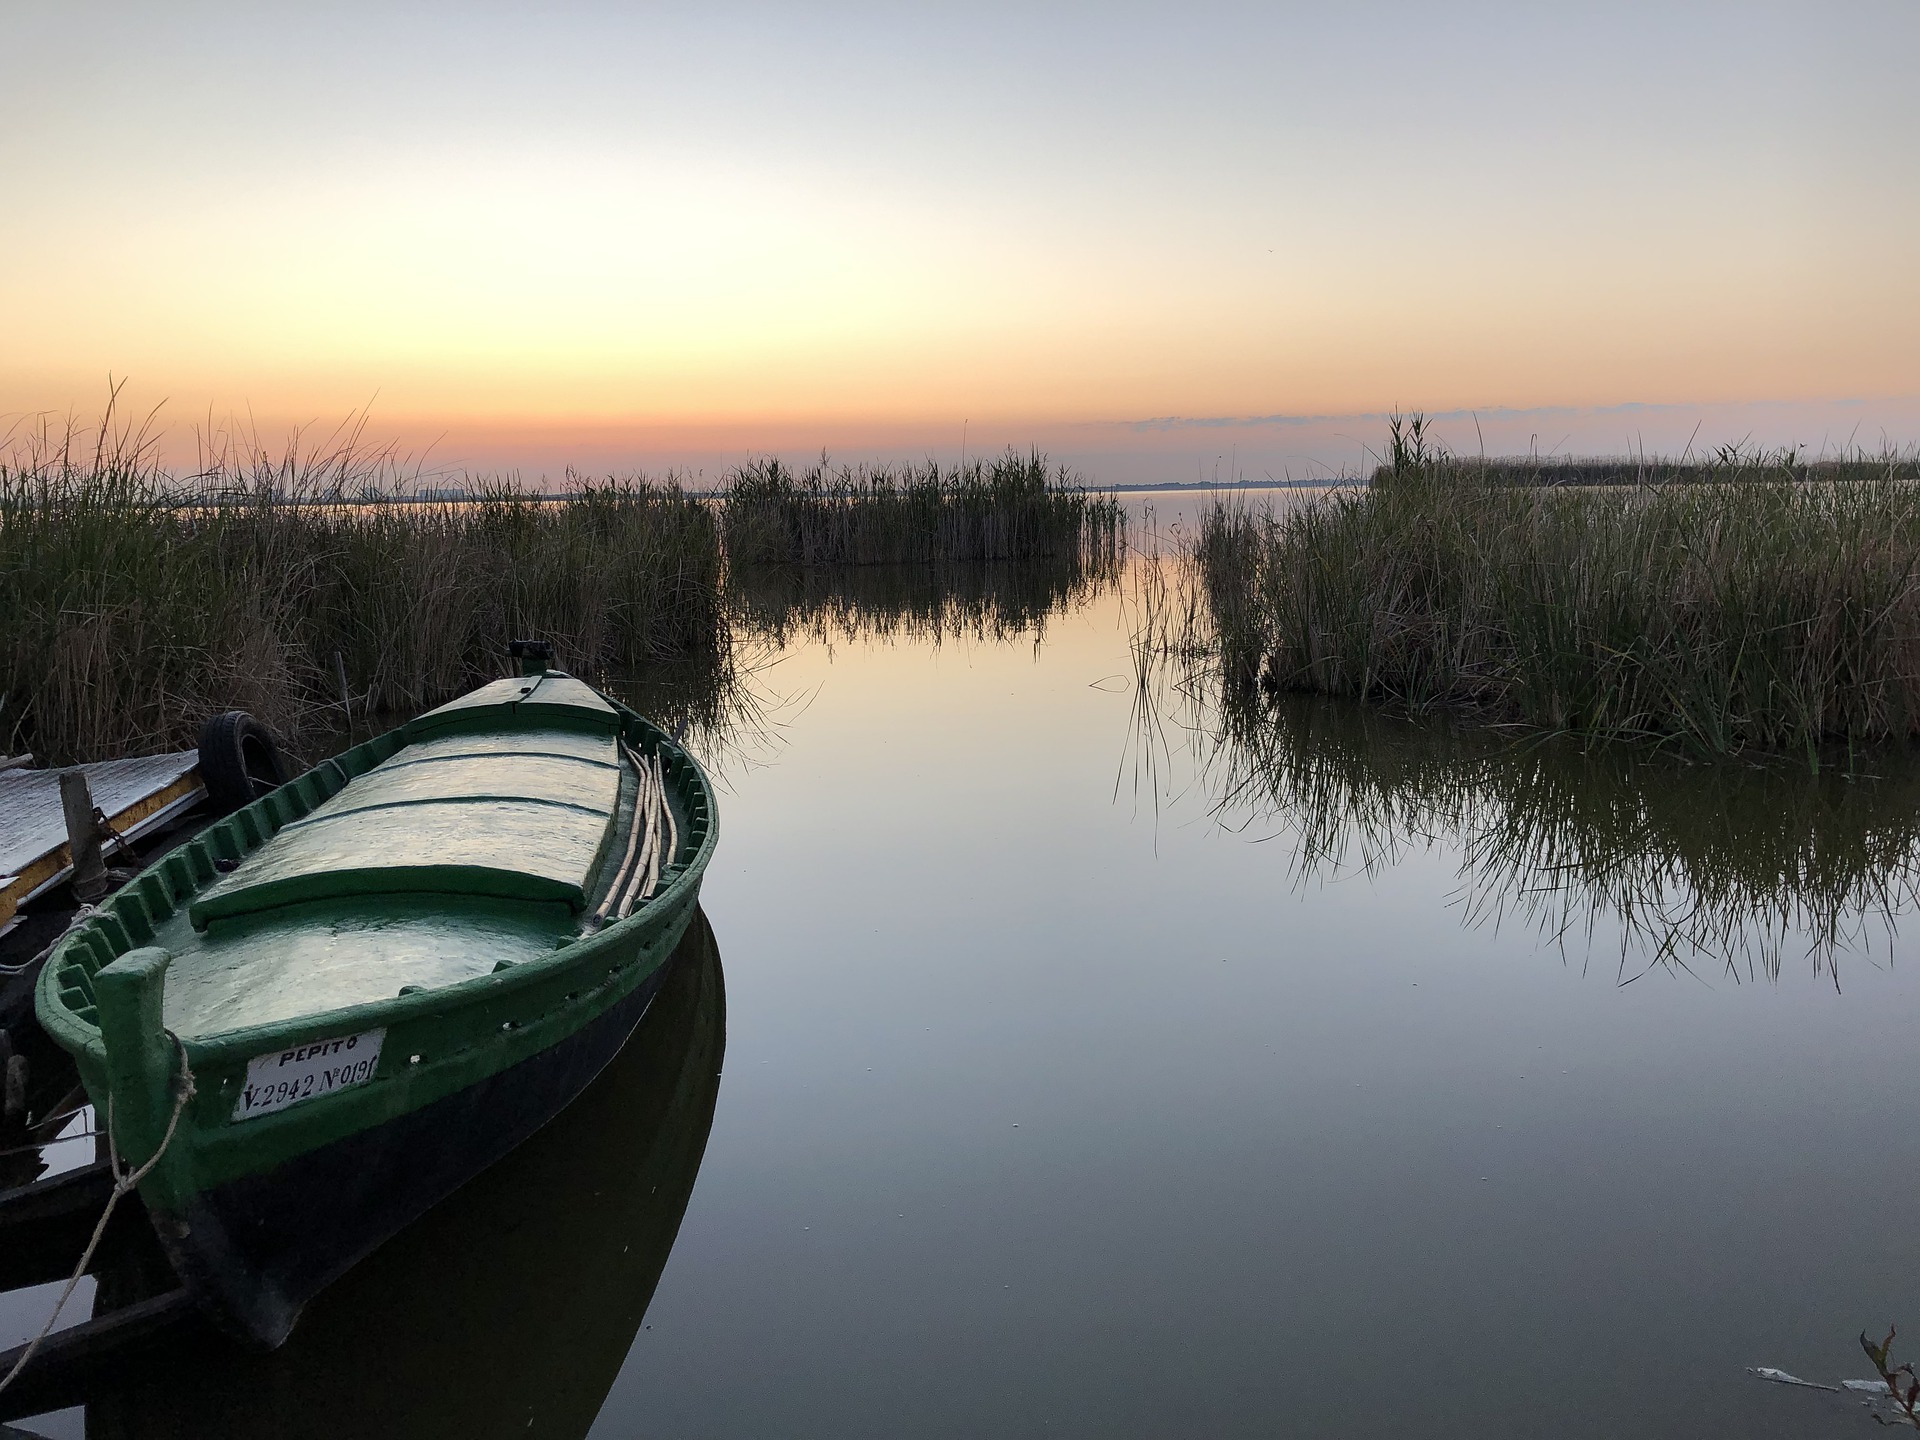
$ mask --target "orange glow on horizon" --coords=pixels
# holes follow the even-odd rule
[[[645,454],[715,453],[839,436],[885,448],[960,430],[1043,437],[1167,416],[1347,415],[1390,408],[1814,405],[1920,396],[1919,185],[1896,184],[1912,102],[1862,72],[1904,53],[1899,17],[1877,47],[1833,49],[1812,20],[1674,39],[1674,55],[1649,55],[1628,27],[1521,10],[1479,35],[1418,23],[1403,37],[1330,15],[1281,27],[1314,66],[1271,86],[1250,33],[1229,46],[1177,25],[1153,43],[1125,28],[1045,26],[991,105],[979,103],[910,23],[732,30],[717,50],[704,21],[597,15],[522,27],[478,19],[460,35],[461,66],[495,107],[425,103],[381,67],[441,64],[452,33],[408,12],[386,58],[316,29],[288,53],[299,20],[163,25],[129,8],[88,74],[30,75],[0,107],[0,156],[32,202],[0,216],[0,414],[94,410],[112,373],[184,418],[242,413],[267,432],[372,406],[376,430],[481,455],[596,447],[623,433]],[[151,55],[191,56],[193,43],[235,48],[234,87],[217,102],[154,82]],[[1433,57],[1487,47],[1581,59],[1544,79],[1515,62],[1464,88]],[[1767,72],[1768,57],[1801,66],[1793,116],[1735,76]],[[1215,111],[1189,106],[1165,80],[1233,74],[1243,82]],[[870,99],[820,85],[828,73],[877,85]],[[1753,66],[1694,66],[1689,44]],[[6,25],[64,33],[55,14]]]

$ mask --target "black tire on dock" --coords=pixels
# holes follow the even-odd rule
[[[245,711],[233,710],[211,717],[201,729],[198,748],[200,773],[212,808],[221,816],[241,808],[285,782],[288,776],[283,758],[269,729]]]

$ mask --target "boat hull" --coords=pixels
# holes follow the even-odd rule
[[[147,1208],[172,1265],[222,1330],[250,1344],[275,1349],[289,1336],[306,1303],[377,1247],[529,1138],[581,1093],[625,1045],[664,980],[692,906],[660,947],[667,957],[628,992],[566,1039],[437,1101],[285,1161],[198,1193],[177,1211]]]
[[[571,1440],[588,1435],[636,1339],[694,1187],[719,1091],[725,1040],[724,980],[717,944],[697,913],[661,987],[622,1053],[550,1124],[317,1296],[287,1343],[271,1353],[225,1344],[203,1333],[138,1365],[124,1365],[84,1395],[89,1440],[206,1440],[212,1436],[274,1436],[281,1440],[410,1440],[519,1434]],[[114,1292],[95,1315],[142,1300],[172,1276],[143,1277],[109,1266],[101,1284]]]
[[[35,991],[41,1027],[73,1055],[91,1100],[110,1125],[172,1267],[219,1327],[260,1347],[279,1346],[310,1299],[363,1256],[537,1131],[592,1081],[634,1030],[692,918],[718,831],[711,787],[697,763],[652,723],[566,677],[494,685],[324,762],[158,860],[56,946]],[[168,1009],[168,974],[184,964],[178,1033]],[[641,798],[651,775],[646,845],[640,846]],[[615,748],[630,762],[581,760]]]

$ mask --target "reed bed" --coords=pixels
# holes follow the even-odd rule
[[[1700,459],[1633,455],[1602,457],[1493,457],[1478,459],[1447,457],[1432,463],[1472,475],[1485,483],[1527,487],[1639,487],[1769,480],[1803,484],[1839,484],[1890,479],[1920,481],[1920,457],[1912,454],[1806,457],[1796,450],[1746,450],[1728,446]],[[1371,481],[1377,485],[1391,484],[1405,472],[1390,461],[1377,467]]]
[[[1426,457],[1394,467],[1390,480],[1280,514],[1217,506],[1195,537],[1193,556],[1225,663],[1273,689],[1360,696],[1414,712],[1458,709],[1498,723],[1598,737],[1656,738],[1720,756],[1750,749],[1799,752],[1817,769],[1828,746],[1911,739],[1920,728],[1920,494],[1907,456],[1860,459],[1847,479],[1797,478],[1772,465],[1723,466],[1711,482],[1624,486],[1516,486],[1497,467]]]
[[[827,636],[1038,632],[1049,610],[1112,578],[1120,558],[1123,522],[1117,500],[1089,493],[1036,454],[965,466],[792,472],[773,460],[740,470],[722,497],[690,495],[670,481],[569,479],[560,495],[470,479],[436,499],[387,451],[365,446],[354,423],[310,448],[298,436],[274,459],[251,437],[219,436],[188,475],[175,475],[156,462],[150,429],[116,422],[112,406],[95,431],[38,429],[0,460],[0,753],[32,751],[48,764],[188,746],[206,715],[234,707],[257,714],[303,759],[375,723],[395,723],[506,670],[505,643],[520,634],[552,640],[563,667],[640,700],[670,724],[721,735],[753,706],[739,680],[734,625],[756,644],[798,632]]]
[[[347,717],[412,714],[506,671],[505,644],[523,633],[552,640],[565,667],[592,677],[640,672],[670,661],[723,669],[729,654],[718,525],[710,507],[667,485],[572,482],[563,503],[545,503],[509,484],[495,484],[458,503],[395,503],[384,457],[354,452],[225,455],[186,479],[163,471],[141,439],[102,428],[90,452],[65,441],[21,448],[0,469],[0,750],[35,752],[46,764],[188,746],[206,715],[232,706],[255,712],[300,754],[338,733]]]
[[[1285,837],[1293,883],[1307,885],[1437,851],[1454,857],[1459,914],[1466,925],[1523,923],[1572,952],[1617,947],[1618,979],[1632,980],[1650,968],[1719,970],[1736,978],[1776,978],[1796,959],[1838,984],[1842,958],[1888,952],[1899,921],[1920,909],[1920,769],[1904,751],[1862,752],[1851,768],[1828,766],[1814,773],[1784,757],[1709,761],[1638,745],[1593,746],[1574,736],[1516,735],[1447,714],[1411,716],[1351,698],[1269,690],[1227,659],[1195,554],[1146,559],[1134,567],[1125,592],[1137,675],[1131,777],[1139,794],[1197,790],[1225,829]]]
[[[729,564],[742,569],[767,566],[957,565],[1055,560],[1092,555],[1118,556],[1125,524],[1118,500],[1090,492],[1065,469],[1050,470],[1045,456],[1008,453],[997,460],[944,468],[931,460],[923,467],[830,468],[824,461],[800,474],[774,459],[739,468],[730,476],[722,523]]]

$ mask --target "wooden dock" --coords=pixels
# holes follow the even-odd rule
[[[0,936],[15,926],[19,907],[68,878],[72,864],[60,792],[59,771],[14,765],[0,770]],[[206,796],[196,750],[170,754],[92,763],[77,768],[85,773],[96,806],[113,832],[129,842],[167,823]]]

